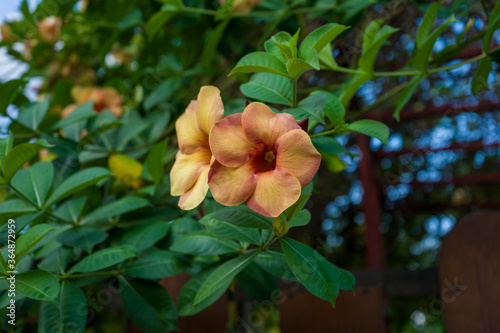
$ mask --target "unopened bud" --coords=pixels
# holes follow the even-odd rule
[[[278,237],[282,237],[283,236],[288,232],[289,228],[289,226],[288,221],[280,217],[277,217],[273,222],[273,230]]]

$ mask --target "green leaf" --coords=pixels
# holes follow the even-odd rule
[[[483,43],[482,47],[484,53],[488,53],[491,40],[496,30],[500,29],[500,16],[499,14],[496,18],[490,17],[487,28],[485,34],[483,38]]]
[[[146,199],[132,196],[128,196],[101,206],[90,213],[81,220],[80,224],[82,225],[106,219],[117,216],[148,206],[150,206],[150,202]]]
[[[215,235],[236,240],[253,244],[261,244],[262,240],[259,232],[257,229],[240,227],[233,224],[221,221],[216,220],[210,217],[205,218],[207,219],[202,219],[200,222],[205,224],[209,232]]]
[[[292,57],[297,57],[297,46],[298,40],[300,33],[300,27],[292,37],[289,42],[289,49],[290,49],[292,53]]]
[[[231,20],[227,19],[217,25],[217,26],[213,31],[208,37],[207,41],[201,55],[202,65],[205,67],[209,67],[215,56],[217,51],[217,48],[223,36],[227,26]]]
[[[63,219],[69,221],[78,222],[79,218],[87,200],[87,197],[81,197],[65,201],[62,205],[58,206],[56,210],[52,213],[55,215]]]
[[[12,149],[13,145],[13,136],[12,132],[9,132],[9,135],[5,138],[1,138],[0,141],[0,167],[8,152]]]
[[[284,63],[287,61],[283,58],[280,48],[275,44],[285,44],[289,45],[289,43],[292,37],[289,33],[281,31],[273,36],[268,40],[264,43],[264,45],[266,52],[276,57]]]
[[[223,285],[204,300],[194,306],[194,300],[197,293],[201,286],[210,274],[219,266],[211,266],[204,269],[195,275],[184,285],[178,298],[178,307],[179,315],[184,316],[190,316],[200,312],[205,309],[216,301],[225,293],[227,286]]]
[[[123,151],[126,147],[128,143],[139,136],[143,132],[151,127],[149,123],[140,118],[137,118],[133,116],[129,115],[126,119],[127,123],[119,129],[118,134],[116,138],[116,151]]]
[[[64,247],[60,247],[49,254],[45,256],[45,257],[37,266],[39,269],[47,271],[54,274],[64,274],[70,259],[73,255],[73,249],[66,248]]]
[[[180,78],[176,77],[170,77],[155,87],[153,91],[148,95],[144,101],[144,107],[146,110],[150,110],[161,102],[169,100],[175,93],[179,87],[181,82]]]
[[[260,52],[255,52],[246,55],[240,60],[230,74],[230,76],[235,74],[242,73],[249,73],[264,72],[281,75],[287,77],[289,77],[286,67],[278,58],[268,53]]]
[[[16,260],[17,262],[32,248],[49,232],[54,229],[46,224],[40,224],[31,227],[17,239],[16,244]]]
[[[95,184],[101,180],[105,178],[113,176],[113,174],[108,170],[104,168],[100,167],[91,167],[80,171],[74,174],[61,183],[58,187],[52,194],[46,202],[45,207],[47,207],[60,200],[87,187]]]
[[[431,33],[423,43],[420,48],[418,48],[415,54],[413,61],[413,67],[419,71],[425,73],[427,72],[427,68],[428,64],[432,51],[434,45],[439,36],[443,33],[446,28],[451,22],[455,22],[456,20],[453,15],[451,17]]]
[[[250,98],[264,102],[274,103],[288,105],[292,105],[292,85],[289,79],[279,75],[264,73],[256,73],[251,78],[249,82],[241,85],[240,88],[241,92],[246,96]]]
[[[20,199],[13,199],[0,203],[0,226],[6,224],[9,218],[12,218],[18,215],[26,213],[35,212],[36,208],[31,205]]]
[[[311,95],[299,102],[297,108],[284,110],[284,112],[290,113],[298,120],[308,117],[320,123],[325,124],[323,117],[323,111],[327,102],[328,98],[326,94],[319,93],[317,94]]]
[[[244,206],[239,206],[235,207],[231,207],[225,208],[215,213],[213,217],[216,220],[222,221],[236,225],[242,227],[265,229],[272,230],[272,219],[270,218],[264,217],[252,211]]]
[[[178,10],[176,7],[172,6],[168,8],[164,8],[160,11],[155,13],[147,22],[145,27],[145,31],[149,41],[151,42],[156,35],[160,30],[170,19],[174,17],[174,16]]]
[[[420,83],[424,78],[424,76],[414,76],[410,81],[408,85],[398,96],[395,100],[394,102],[396,106],[396,108],[394,112],[394,117],[398,122],[400,119],[400,112],[407,103],[413,94],[413,93]]]
[[[324,108],[324,113],[335,127],[342,127],[345,123],[345,115],[346,111],[344,106],[338,98],[334,95],[330,93],[326,92],[328,98],[327,102]]]
[[[305,205],[309,199],[311,195],[310,191],[309,193],[303,194],[301,194],[301,195],[297,201],[291,206],[284,211],[285,216],[288,221],[289,221],[296,215],[300,212]],[[302,193],[305,193],[303,189]]]
[[[125,234],[121,242],[122,245],[128,245],[135,246],[137,249],[139,254],[143,252],[151,247],[166,236],[170,227],[169,224],[163,221],[158,222],[154,222],[146,225],[140,225],[129,230]]]
[[[59,296],[57,300],[58,306],[48,302],[43,302],[40,308],[40,311],[38,323],[38,332],[43,333],[82,332],[84,331],[87,319],[87,300],[84,293],[78,287],[67,281],[63,281],[61,284]]]
[[[337,271],[339,275],[340,289],[343,290],[350,290],[354,291],[355,289],[355,279],[354,275],[350,272],[341,268],[340,268],[332,263],[332,265]]]
[[[335,301],[339,291],[340,282],[338,274],[330,262],[313,249],[301,243],[287,237],[283,237],[279,239],[286,259],[292,271],[299,281],[314,295],[331,303],[335,307]]]
[[[51,186],[54,174],[54,168],[52,163],[48,162],[39,162],[28,168],[21,170],[15,174],[11,181],[11,185],[17,190],[29,199],[39,207],[42,207],[44,203]]]
[[[100,250],[84,258],[73,266],[67,273],[86,272],[90,272],[99,270],[108,267],[115,265],[123,261],[136,256],[137,254],[136,249],[130,246],[120,246]]]
[[[167,139],[166,139],[154,145],[151,149],[145,161],[144,166],[145,166],[144,170],[147,170],[148,173],[154,181],[158,182],[163,179],[164,169],[164,158],[166,153],[167,145]]]
[[[332,47],[330,43],[328,43],[318,54],[318,55],[320,66],[323,69],[335,70],[339,67],[338,66],[333,56],[332,51]]]
[[[348,153],[348,151],[345,146],[344,146],[335,139],[331,137],[321,136],[320,137],[316,137],[311,139],[311,140],[313,144],[319,151],[331,154],[335,154]]]
[[[289,221],[289,227],[295,227],[307,225],[310,222],[311,218],[311,213],[307,210],[301,210],[300,212],[293,217],[291,221]]]
[[[235,276],[249,264],[251,263],[254,258],[260,252],[254,251],[244,255],[228,260],[217,267],[206,279],[200,287],[195,296],[194,305],[202,302],[212,295],[212,294],[220,292],[220,289],[227,289]]]
[[[471,91],[473,94],[477,94],[482,91],[489,89],[488,77],[492,69],[492,61],[488,58],[483,58],[479,63],[478,68],[474,74],[471,83]]]
[[[21,124],[33,130],[37,130],[39,126],[46,114],[48,110],[50,104],[49,99],[46,98],[43,102],[39,102],[27,104],[20,108],[19,114],[17,120]]]
[[[363,119],[350,124],[346,128],[347,130],[367,135],[378,139],[386,145],[388,145],[389,132],[389,128],[384,124],[380,122],[373,120],[367,119]]]
[[[211,256],[224,254],[238,252],[241,248],[236,242],[220,237],[213,235],[201,233],[196,234],[188,234],[177,239],[170,248],[173,251],[200,256]]]
[[[361,70],[370,75],[374,72],[374,64],[378,53],[381,47],[392,34],[399,30],[390,26],[386,25],[381,28],[375,35],[368,48],[367,49],[363,49],[362,54],[358,62],[358,65]]]
[[[384,19],[376,19],[378,20],[374,20],[368,24],[364,32],[363,37],[362,50],[367,50],[372,44],[375,37],[377,33],[380,29],[384,21]]]
[[[297,281],[296,277],[291,270],[281,249],[279,248],[274,248],[259,254],[254,260],[255,263],[272,275],[284,280],[288,280]]]
[[[83,228],[70,229],[61,234],[57,239],[58,242],[62,244],[71,248],[80,248],[87,252],[87,253],[91,253],[94,246],[104,241],[108,237],[108,233],[105,232],[99,229],[94,228],[82,227]]]
[[[160,279],[178,274],[184,271],[188,265],[188,261],[182,256],[173,252],[165,250],[161,250],[145,255],[147,256],[142,257],[135,261],[124,266],[124,274],[137,278],[152,279]]]
[[[5,115],[7,107],[13,102],[21,90],[25,83],[25,81],[21,79],[16,79],[18,80],[13,80],[0,84],[0,96],[2,97],[0,100],[0,113]]]
[[[308,35],[302,42],[299,49],[299,57],[305,60],[308,55],[313,48],[319,54],[322,49],[328,44],[332,42],[335,38],[349,27],[341,25],[334,23],[330,23],[332,24],[327,24],[315,30]]]
[[[45,271],[39,270],[33,270],[16,275],[16,287],[18,292],[30,298],[39,300],[52,302],[54,305],[59,306],[56,300],[58,296],[60,287],[59,282],[55,276]]]
[[[243,269],[236,277],[238,282],[245,291],[256,300],[262,302],[262,301],[271,300],[275,292],[280,291],[278,283],[275,277],[264,270],[258,265],[252,262],[248,266]]]
[[[64,127],[75,124],[80,122],[94,117],[99,114],[93,110],[93,101],[83,104],[79,105],[67,118],[62,119],[53,126],[52,126],[51,130],[55,130]]]
[[[281,55],[281,57],[286,61],[292,58],[293,58],[292,51],[288,43],[273,43],[280,49]]]
[[[177,315],[175,305],[167,291],[161,286],[156,283],[145,280],[127,280],[124,276],[119,276],[122,300],[125,311],[130,319],[141,329],[153,333],[168,332],[177,329]]]
[[[341,103],[345,106],[348,105],[351,99],[355,94],[361,86],[370,80],[370,76],[368,75],[354,75],[349,82],[343,94],[341,95],[340,99]]]
[[[442,3],[436,2],[431,4],[427,10],[419,27],[417,32],[416,45],[417,48],[421,48],[431,33],[433,28],[434,22],[436,18],[438,12]]]
[[[10,181],[19,168],[20,168],[28,161],[39,153],[42,149],[46,148],[51,147],[45,140],[38,140],[33,143],[24,143],[17,146],[11,149],[8,153],[4,160],[3,168],[4,174],[4,178],[8,181]]]
[[[316,60],[312,65],[305,61],[301,59],[297,58],[292,58],[287,60],[286,64],[286,68],[291,78],[296,80],[297,79],[305,72],[311,70],[319,70],[319,61],[316,54]]]

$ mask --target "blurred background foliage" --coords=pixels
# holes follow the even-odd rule
[[[227,77],[243,54],[263,50],[263,42],[278,31],[286,31],[292,34],[300,28],[302,36],[325,23],[334,22],[352,27],[336,39],[332,52],[339,66],[354,67],[360,54],[364,28],[374,19],[383,18],[386,23],[399,29],[382,48],[375,66],[378,71],[394,71],[405,66],[414,49],[416,32],[429,3],[422,1],[265,0],[250,11],[231,14],[233,0],[221,5],[216,1],[186,0],[181,4],[174,0],[153,1],[149,0],[45,0],[19,3],[21,14],[2,18],[11,32],[2,27],[0,80],[18,78],[25,80],[26,87],[7,110],[8,116],[2,118],[2,135],[11,129],[16,135],[16,144],[32,139],[32,132],[17,121],[18,107],[48,94],[52,97],[49,112],[55,121],[64,108],[79,101],[72,88],[78,86],[111,87],[121,96],[120,109],[130,119],[147,119],[147,124],[139,121],[134,145],[125,145],[118,151],[142,160],[153,143],[173,136],[173,123],[202,85],[209,84],[220,88],[228,113],[243,110],[245,98],[238,88],[250,78],[245,74]],[[470,82],[479,64],[471,63],[426,77],[418,85],[407,107],[418,111],[436,107],[467,107],[468,112],[433,115],[398,122],[386,117],[391,133],[388,147],[375,138],[370,141],[382,194],[382,224],[387,266],[415,269],[435,266],[441,239],[465,213],[500,202],[499,184],[470,181],[453,182],[461,177],[473,174],[498,172],[500,160],[500,121],[497,62],[486,77],[492,89],[476,94],[471,93]],[[291,233],[294,238],[319,247],[338,265],[351,270],[365,267],[365,217],[362,211],[363,190],[359,173],[360,149],[354,135],[339,138],[351,152],[324,164],[320,170],[318,183],[308,207],[313,214],[312,224]],[[438,39],[433,50],[444,65],[459,63],[448,56],[458,38],[465,38],[467,48],[479,48],[489,12],[495,4],[495,0],[471,1],[445,1],[438,15],[440,23],[453,12],[457,19]],[[441,315],[431,312],[428,298],[391,299],[388,314],[393,332],[433,332],[443,330]],[[405,76],[386,76],[376,78],[364,84],[352,100],[347,117],[353,119],[394,109],[393,100],[384,98],[386,93],[409,81]],[[104,150],[63,140],[51,152],[60,175],[72,173],[84,166],[100,165],[116,148]],[[344,88],[351,77],[348,73],[321,71],[305,73],[299,81],[298,90],[303,98],[314,89],[337,91]],[[41,35],[36,25],[48,16],[60,16],[60,39]],[[108,310],[97,327],[120,327],[125,319],[115,310]],[[176,205],[166,193],[159,192],[151,200],[156,204]],[[464,149],[456,144],[479,144],[477,150]],[[276,325],[276,317],[270,319],[267,328],[270,333]],[[486,102],[493,104],[487,111],[478,110],[479,105]],[[492,43],[500,45],[500,33],[496,31]],[[175,140],[168,140],[169,151],[173,151]],[[98,200],[93,194],[88,192],[89,200]],[[174,162],[172,153],[167,163]]]

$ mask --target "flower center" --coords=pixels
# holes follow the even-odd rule
[[[266,172],[276,169],[276,151],[267,147],[263,144],[260,144],[258,149],[250,157],[253,170],[257,173]]]
[[[265,155],[264,159],[269,163],[272,163],[275,159],[275,155],[273,151],[270,150],[266,152]]]

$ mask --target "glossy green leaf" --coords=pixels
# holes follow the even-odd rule
[[[474,74],[471,83],[471,91],[473,94],[477,94],[482,91],[489,89],[488,77],[492,69],[492,61],[488,58],[483,58],[479,63],[478,68]]]
[[[12,186],[39,207],[42,207],[52,184],[54,173],[54,168],[52,163],[48,162],[39,162],[28,168],[21,170],[15,174],[11,181]]]
[[[129,318],[141,329],[153,333],[168,332],[177,329],[177,315],[175,305],[169,294],[163,287],[156,283],[146,280],[128,280],[124,277],[120,275],[119,280],[121,288],[121,295],[124,308]]]
[[[105,178],[113,176],[113,174],[108,170],[104,168],[100,167],[91,167],[80,171],[74,174],[61,183],[55,190],[46,202],[45,207],[47,207],[60,200],[87,187],[95,184],[101,180]]]
[[[281,75],[287,77],[289,77],[285,64],[276,57],[268,53],[260,52],[255,52],[246,55],[240,60],[230,74],[231,75],[242,73],[251,73],[264,72]]]
[[[407,103],[420,83],[424,78],[424,76],[414,76],[410,81],[408,85],[398,96],[395,100],[396,109],[395,109],[393,117],[398,121],[400,120],[400,112]]]
[[[95,271],[118,264],[119,263],[136,256],[137,254],[136,249],[130,246],[121,246],[117,247],[113,247],[100,250],[84,258],[74,265],[67,273],[86,272],[90,272]]]
[[[489,20],[487,29],[483,38],[483,45],[482,43],[483,52],[488,53],[489,51],[490,44],[494,34],[500,27],[500,14],[499,14],[495,17],[492,15]],[[498,7],[498,3],[497,6],[495,7]]]
[[[194,300],[199,289],[207,278],[217,267],[215,265],[206,268],[192,277],[183,287],[179,296],[177,304],[179,315],[184,316],[189,316],[200,312],[205,309],[216,301],[226,292],[227,286],[223,285],[204,300],[194,306]]]
[[[201,220],[200,222],[205,224],[209,232],[215,235],[236,240],[253,244],[261,244],[262,240],[260,235],[259,230],[252,228],[246,228],[222,221],[216,220],[210,217],[208,217]]]
[[[287,109],[283,111],[290,113],[294,115],[295,119],[300,120],[307,117],[311,118],[311,119],[320,123],[325,124],[323,117],[323,111],[329,97],[325,94],[317,94],[311,95],[299,102],[296,108],[292,109]]]
[[[449,18],[442,24],[432,32],[416,51],[413,61],[413,67],[423,73],[427,72],[427,68],[430,57],[435,43],[439,36],[443,33],[446,28],[451,22],[455,22],[456,20],[453,15]]]
[[[374,70],[374,65],[377,55],[379,51],[382,46],[390,36],[399,30],[390,26],[386,25],[381,28],[375,35],[368,48],[367,49],[363,49],[361,57],[359,58],[358,65],[360,69],[366,73],[371,75]]]
[[[0,84],[0,113],[5,114],[7,108],[15,99],[21,90],[21,87],[25,85],[25,81],[21,79],[16,79],[18,80],[13,80]]]
[[[48,98],[41,102],[31,103],[24,106],[20,108],[18,117],[17,121],[27,127],[33,130],[37,130],[39,126],[46,114],[48,110],[50,103]]]
[[[370,80],[370,76],[368,75],[354,75],[349,82],[344,92],[340,97],[340,101],[344,106],[348,105],[353,96],[354,96],[361,86]]]
[[[139,254],[143,252],[151,247],[166,236],[170,227],[168,223],[163,221],[155,222],[144,225],[140,225],[128,230],[123,237],[121,244],[124,245],[129,245],[133,246],[137,248]]]
[[[61,128],[81,122],[97,116],[99,114],[93,110],[93,101],[83,104],[79,105],[67,118],[62,119],[53,126],[52,126],[51,130],[55,130]]]
[[[417,48],[421,48],[431,33],[433,29],[434,22],[436,18],[438,12],[442,3],[436,2],[430,5],[425,14],[419,27],[417,32],[416,45]]]
[[[38,140],[33,143],[24,143],[14,147],[8,153],[4,160],[3,165],[4,177],[6,181],[10,181],[16,172],[28,161],[39,153],[43,149],[51,146],[44,140]]]
[[[264,43],[264,45],[266,52],[276,57],[284,63],[287,61],[283,58],[280,48],[275,44],[285,44],[289,45],[289,43],[292,37],[289,33],[281,31],[276,34]]]
[[[177,7],[172,6],[169,8],[162,8],[162,10],[153,14],[146,24],[145,29],[146,35],[151,42],[156,35],[161,29],[170,19],[174,17],[177,11]]]
[[[93,247],[98,244],[104,241],[108,237],[108,233],[105,232],[99,229],[94,228],[82,227],[83,228],[70,229],[61,234],[57,239],[58,242],[62,244],[71,248],[80,248],[88,253],[92,252]]]
[[[330,93],[326,93],[328,97],[327,103],[325,105],[324,109],[324,113],[328,118],[334,126],[339,127],[345,125],[345,115],[346,111],[344,106],[338,98],[334,95]]]
[[[173,251],[200,256],[210,256],[238,252],[241,248],[236,242],[217,236],[204,233],[199,233],[195,234],[188,234],[176,240],[170,248]]]
[[[84,331],[87,319],[87,300],[82,290],[71,283],[67,281],[62,281],[60,288],[60,292],[57,300],[58,306],[48,302],[43,302],[40,308],[40,312],[38,322],[38,332],[43,333],[83,332]]]
[[[236,279],[242,288],[257,301],[261,301],[271,300],[280,290],[278,283],[275,277],[264,270],[258,265],[252,262],[242,270],[236,277]]]
[[[281,53],[281,57],[286,61],[292,58],[293,58],[292,50],[288,44],[289,43],[275,43],[275,45],[279,48]]]
[[[150,202],[146,199],[138,197],[131,196],[127,196],[120,199],[101,206],[96,209],[90,213],[82,219],[80,224],[82,225],[98,221],[104,220],[130,212],[150,205]]]
[[[340,284],[338,274],[330,262],[313,249],[301,243],[287,237],[282,237],[280,240],[286,259],[292,271],[297,278],[313,295],[330,302],[335,307],[335,301],[339,291]]]
[[[335,139],[331,137],[321,136],[320,137],[316,137],[311,139],[312,142],[315,147],[321,152],[323,152],[331,154],[335,154],[348,153],[348,151],[345,146],[341,144]]]
[[[269,273],[281,279],[286,280],[297,281],[297,279],[291,270],[282,251],[282,249],[278,248],[273,248],[259,254],[253,261]]]
[[[305,193],[304,188],[298,200],[291,206],[284,211],[285,216],[288,221],[289,221],[296,215],[300,212],[307,202],[311,196],[311,193]]]
[[[332,42],[335,38],[349,27],[341,25],[335,23],[332,23],[321,26],[309,34],[302,42],[299,49],[299,57],[305,60],[308,55],[310,51],[314,49],[319,54],[322,49],[328,44]]]
[[[37,268],[55,274],[63,274],[65,271],[70,259],[73,255],[73,249],[65,248],[66,247],[61,247],[46,255],[45,257],[39,264],[38,262]]]
[[[350,272],[339,267],[333,264],[332,264],[339,276],[339,280],[340,284],[339,286],[341,290],[350,290],[354,291],[355,289],[355,279],[354,275]]]
[[[251,78],[249,82],[241,85],[240,89],[243,94],[248,97],[259,101],[273,103],[288,105],[292,105],[292,85],[289,79],[279,75],[264,73],[256,73]]]
[[[166,153],[167,145],[167,138],[153,146],[148,154],[144,164],[144,170],[146,170],[151,179],[158,182],[163,178],[164,172],[164,158]]]
[[[26,213],[36,212],[36,208],[33,206],[20,199],[12,199],[7,201],[0,203],[0,226],[1,226],[7,223],[8,219]]]
[[[289,222],[289,227],[296,227],[303,226],[309,224],[309,223],[311,219],[311,213],[307,210],[302,210],[292,218]]]
[[[312,65],[305,61],[301,59],[297,58],[292,58],[287,60],[286,64],[286,68],[292,79],[297,79],[305,72],[311,70],[319,70],[319,61],[316,55],[316,62]]]
[[[206,279],[199,288],[194,299],[194,305],[202,302],[214,294],[220,292],[220,289],[227,289],[235,276],[249,264],[250,264],[255,257],[260,252],[254,251],[226,261],[218,266]]]
[[[16,291],[30,298],[39,300],[52,302],[54,305],[59,306],[56,300],[59,294],[59,288],[60,290],[59,282],[55,276],[45,271],[39,270],[32,270],[16,275]]]
[[[158,279],[176,275],[182,272],[187,268],[188,262],[183,256],[173,252],[165,250],[161,250],[159,251],[153,252],[135,261],[124,266],[124,274],[137,278],[152,279]]]
[[[384,124],[380,122],[373,120],[367,119],[363,119],[350,124],[346,128],[347,130],[367,135],[378,139],[386,145],[388,145],[389,132],[389,128]]]
[[[56,210],[52,213],[59,217],[64,220],[75,222],[78,222],[82,211],[87,201],[86,196],[77,198],[65,201],[62,205],[58,206]]]
[[[13,135],[10,131],[8,136],[4,138],[0,138],[0,168],[2,165],[3,161],[8,153],[13,147]]]
[[[16,242],[16,261],[18,261],[32,248],[49,232],[54,229],[46,224],[40,224],[31,227],[18,238]]]
[[[161,102],[169,100],[175,93],[179,87],[180,83],[180,78],[176,77],[170,77],[156,86],[152,92],[145,98],[144,102],[144,106],[146,110],[150,110]]]
[[[213,60],[216,54],[218,46],[221,40],[228,25],[231,20],[230,19],[226,19],[219,23],[213,31],[208,37],[201,55],[202,65],[206,67],[209,67]]]
[[[238,226],[252,228],[265,229],[272,230],[272,219],[263,216],[252,211],[244,206],[238,206],[236,207],[231,207],[225,208],[219,211],[214,214],[213,218],[217,220],[222,221],[233,224]]]

